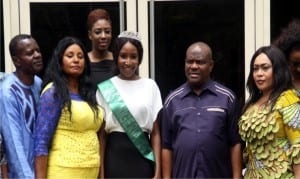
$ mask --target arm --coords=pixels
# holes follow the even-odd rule
[[[26,127],[23,120],[25,120],[20,105],[20,101],[19,103],[18,99],[14,97],[18,95],[13,92],[8,90],[6,90],[1,92],[2,97],[1,102],[1,107],[2,113],[1,115],[2,119],[1,123],[3,140],[5,141],[4,143],[5,151],[7,159],[7,165],[9,169],[11,174],[16,177],[23,178],[27,177],[28,178],[33,178],[34,176],[32,163],[28,163],[28,156],[26,148],[25,148],[23,143],[30,142],[31,138],[32,137],[24,139],[24,135],[25,133]]]
[[[294,164],[293,167],[294,175],[295,179],[300,179],[300,164]]]
[[[172,151],[168,149],[162,149],[162,178],[171,178],[172,168]]]
[[[43,93],[40,99],[38,109],[38,116],[35,122],[36,126],[34,132],[34,144],[35,166],[35,178],[46,178],[47,174],[49,146],[50,146],[61,114],[61,105],[60,100],[54,97],[54,89],[49,89]]]
[[[159,127],[158,120],[156,120],[153,125],[153,128],[150,136],[151,142],[152,147],[154,152],[155,158],[155,164],[156,162],[155,170],[155,174],[154,178],[161,178],[161,147],[160,132]]]
[[[8,179],[7,169],[7,165],[6,164],[2,164],[1,166],[1,170],[2,178],[4,179]]]
[[[100,163],[99,178],[104,178],[104,161],[106,141],[105,123],[105,122],[104,120],[100,130],[98,134],[100,146]]]
[[[242,178],[242,153],[241,144],[237,143],[239,144],[235,144],[232,148],[231,146],[231,161],[233,173],[233,178],[237,179],[238,178]]]
[[[40,179],[38,178],[44,179],[42,178],[46,178],[47,174],[48,157],[47,155],[46,155],[41,155],[43,156],[39,156],[35,157],[35,178]]]

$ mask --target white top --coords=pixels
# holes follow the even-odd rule
[[[137,80],[123,80],[116,76],[111,78],[112,83],[118,91],[120,95],[125,103],[127,107],[136,120],[139,125],[145,133],[146,132],[151,133],[154,121],[156,120],[158,112],[162,108],[162,104],[161,95],[158,87],[154,80],[146,78],[141,78]],[[96,97],[98,104],[104,107],[106,113],[105,118],[105,129],[108,134],[115,131],[120,132],[124,132],[123,128],[120,125],[118,121],[113,114],[109,107],[106,103],[98,89],[96,93]]]

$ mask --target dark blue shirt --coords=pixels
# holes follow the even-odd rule
[[[171,93],[166,99],[163,110],[162,127],[162,147],[172,151],[172,178],[209,178],[232,177],[231,157],[230,148],[241,141],[238,131],[238,118],[239,113],[236,96],[232,91],[220,84],[214,81],[209,81],[203,89],[199,96],[195,94],[187,83],[184,84]]]

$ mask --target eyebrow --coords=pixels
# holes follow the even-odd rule
[[[265,63],[261,64],[253,64],[253,66],[263,66],[268,65],[272,66],[273,65],[268,63]]]

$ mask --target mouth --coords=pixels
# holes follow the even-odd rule
[[[79,66],[73,66],[70,68],[77,71],[81,70],[81,67]]]
[[[264,80],[256,80],[256,84],[259,85],[260,85],[264,84]]]
[[[101,46],[108,46],[108,42],[99,42],[98,45]]]
[[[189,77],[194,78],[199,78],[200,76],[200,74],[196,73],[189,73]]]
[[[37,66],[43,66],[43,61],[41,60],[37,60],[39,61],[35,61],[33,64]]]

